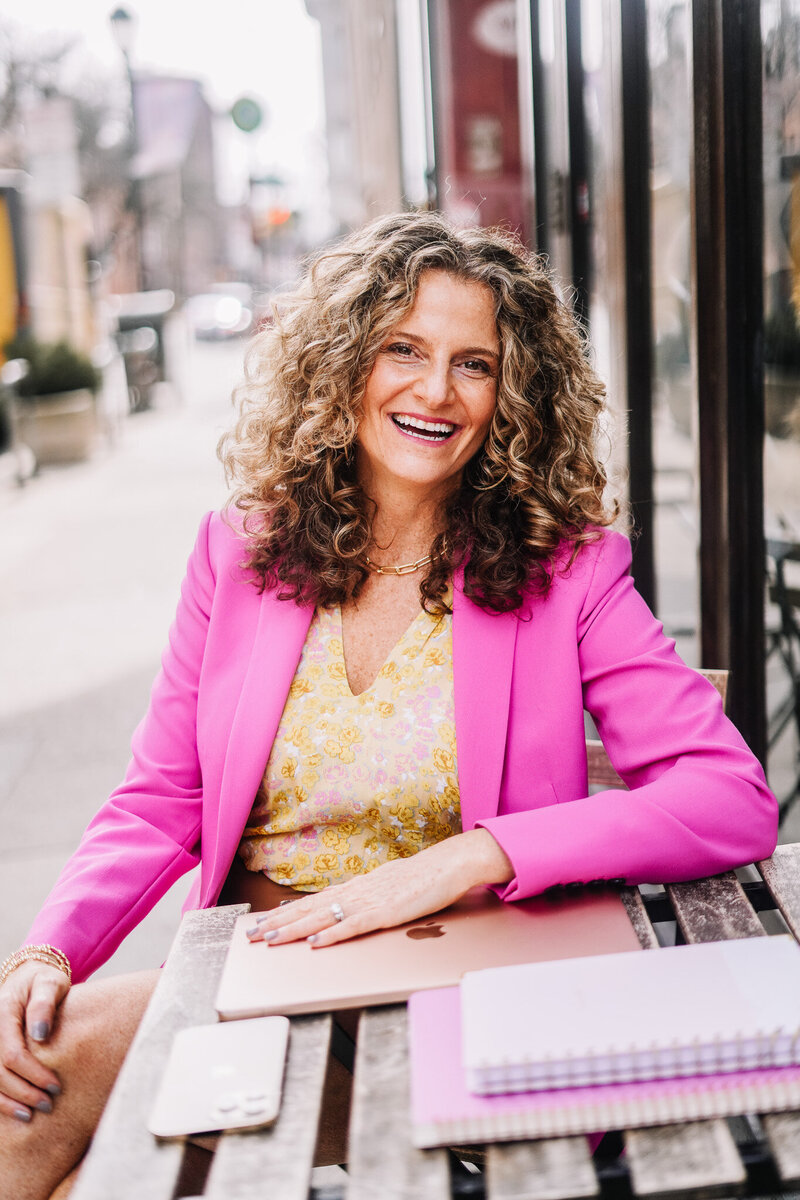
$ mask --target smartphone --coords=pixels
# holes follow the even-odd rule
[[[286,1017],[270,1016],[186,1028],[176,1035],[164,1069],[156,1099],[147,1124],[148,1131],[161,1138],[171,1138],[221,1130],[249,1129],[267,1126],[278,1117],[290,1024]]]

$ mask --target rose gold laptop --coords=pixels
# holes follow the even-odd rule
[[[253,924],[253,913],[237,919],[216,999],[216,1009],[223,1020],[275,1014],[288,1015],[392,1003],[404,1000],[414,991],[457,984],[465,972],[497,966],[639,949],[639,943],[619,896],[608,892],[589,892],[505,903],[486,888],[474,888],[453,906],[418,921],[315,950],[304,941],[276,946],[249,942],[244,931]]]

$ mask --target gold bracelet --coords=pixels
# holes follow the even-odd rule
[[[0,987],[10,974],[26,961],[34,960],[57,968],[67,975],[68,983],[72,984],[72,972],[69,960],[64,952],[48,944],[40,945],[24,946],[7,957],[0,965]]]

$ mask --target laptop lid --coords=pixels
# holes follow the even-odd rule
[[[253,925],[253,913],[237,918],[216,998],[216,1009],[223,1020],[275,1014],[289,1015],[401,1002],[415,991],[458,984],[464,972],[497,966],[640,949],[638,940],[618,894],[606,892],[584,892],[505,903],[487,888],[473,888],[453,906],[414,922],[369,934],[317,950],[303,941],[274,946],[263,942],[249,943],[245,930]]]

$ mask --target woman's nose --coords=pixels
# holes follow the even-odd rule
[[[418,392],[429,406],[434,406],[446,403],[449,397],[451,384],[449,365],[439,365],[431,363],[425,365],[418,378],[417,385]]]

